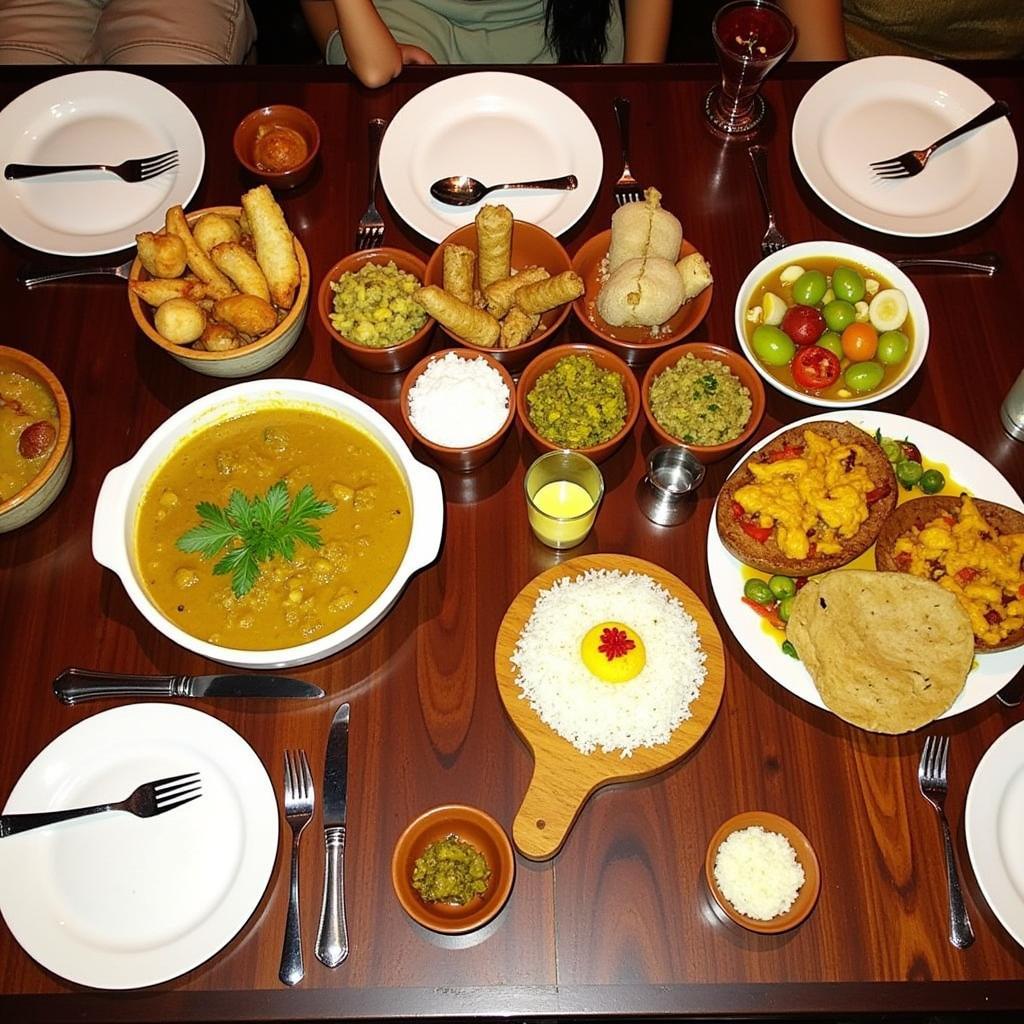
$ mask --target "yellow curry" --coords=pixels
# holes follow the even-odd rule
[[[354,619],[382,593],[404,557],[411,531],[411,499],[399,467],[374,439],[352,424],[330,414],[302,406],[270,406],[218,424],[187,438],[154,474],[141,501],[136,522],[136,561],[147,593],[163,614],[187,633],[220,646],[251,650],[279,649],[302,644],[332,632]],[[239,597],[236,579],[215,567],[218,558],[181,548],[180,539],[202,522],[197,506],[209,516],[229,511],[239,499],[255,500],[283,489],[293,503],[301,492],[314,495],[320,506],[313,543],[294,542],[290,558],[276,553],[258,564],[258,573]],[[227,542],[219,555],[234,557],[246,546],[240,535]]]
[[[47,389],[39,382],[13,370],[0,368],[0,501],[5,501],[28,485],[44,468],[58,434],[58,414],[56,404]]]

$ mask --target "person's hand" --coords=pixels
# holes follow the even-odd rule
[[[412,45],[399,44],[399,48],[401,55],[403,65],[436,65],[436,61],[429,52],[420,47]]]

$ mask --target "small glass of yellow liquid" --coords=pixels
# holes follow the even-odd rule
[[[546,453],[535,460],[526,473],[525,479],[528,519],[535,535],[542,542],[555,550],[575,547],[584,541],[592,528],[604,491],[604,482],[600,470],[589,458],[575,451],[560,450]]]

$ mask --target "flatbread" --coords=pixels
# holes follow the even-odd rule
[[[955,596],[933,582],[901,573],[842,570],[809,580],[796,595],[786,633],[811,676],[825,705],[842,719],[870,731],[895,735],[918,729],[948,711],[962,690],[974,659],[974,639],[970,620]]]

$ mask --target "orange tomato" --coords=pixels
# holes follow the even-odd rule
[[[869,323],[854,322],[845,328],[841,337],[843,352],[851,360],[857,362],[873,359],[876,353],[878,345],[878,334],[875,328]]]

